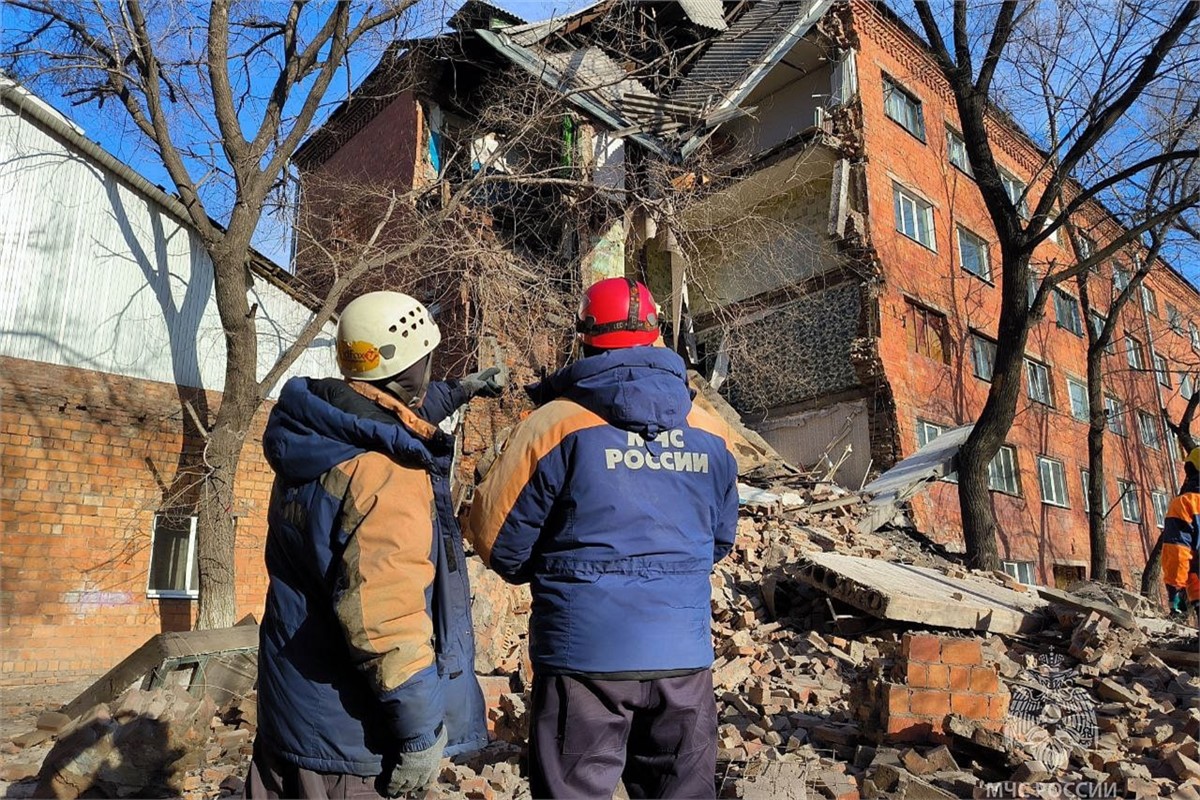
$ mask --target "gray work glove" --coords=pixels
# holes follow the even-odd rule
[[[396,762],[389,773],[381,774],[382,793],[391,798],[399,797],[408,793],[428,788],[436,780],[447,739],[447,733],[443,724],[434,744],[424,750],[396,754]]]
[[[480,396],[492,398],[499,397],[507,386],[508,376],[508,369],[502,367],[492,367],[463,377],[460,381],[460,385],[465,389],[471,397]]]

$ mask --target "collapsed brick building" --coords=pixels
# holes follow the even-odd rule
[[[997,243],[967,161],[951,95],[925,43],[884,4],[785,2],[602,3],[534,24],[485,2],[467,2],[438,37],[398,45],[296,156],[309,209],[332,201],[322,187],[333,179],[387,183],[412,192],[502,165],[505,189],[471,197],[500,253],[538,250],[560,269],[554,279],[571,288],[610,274],[645,279],[667,308],[671,342],[714,381],[745,418],[787,458],[854,489],[949,428],[972,421],[987,397],[999,303]],[[1064,288],[1030,336],[1025,393],[1008,439],[990,472],[1005,569],[1026,582],[1066,583],[1085,576],[1088,553],[1085,484],[1087,411],[1081,404],[1087,340],[1079,300]],[[1173,446],[1158,409],[1178,417],[1192,391],[1200,343],[1200,293],[1182,276],[1163,263],[1147,276],[1140,300],[1124,310],[1120,340],[1107,360],[1110,581],[1136,586],[1177,480]],[[488,318],[473,276],[444,291],[472,309],[457,316],[457,353],[488,363],[496,345],[531,372],[560,363],[566,350],[547,337],[532,358],[508,323]],[[563,99],[535,148],[502,126],[489,130],[498,88],[520,75]],[[993,148],[1016,203],[1046,157],[1013,122],[997,112],[992,118]],[[962,547],[956,486],[945,480],[911,504],[914,525],[951,549]],[[1132,266],[1118,257],[1092,275],[1094,303],[1105,309]],[[1103,207],[1091,204],[1082,213],[1092,246],[1104,246],[1120,229]],[[571,176],[588,185],[590,204],[531,179]],[[1064,233],[1044,242],[1035,261],[1072,259]],[[666,192],[648,178],[658,167],[671,174]],[[550,215],[555,203],[578,209],[574,215]],[[475,447],[488,445],[489,429],[476,429]],[[297,272],[309,269],[301,246]]]
[[[223,331],[213,298],[212,266],[180,203],[88,139],[83,131],[21,86],[5,79],[0,85],[0,193],[6,211],[0,220],[0,449],[3,586],[0,596],[0,684],[61,681],[106,670],[156,633],[192,629],[199,593],[195,553],[197,496],[204,440],[200,421],[219,407],[224,369]],[[237,614],[260,614],[266,590],[262,551],[272,473],[260,450],[267,407],[257,417],[237,475],[236,525]],[[264,373],[312,315],[311,299],[279,268],[257,254],[248,271],[260,332],[260,375]],[[328,330],[292,367],[290,374],[329,374],[335,369]]]

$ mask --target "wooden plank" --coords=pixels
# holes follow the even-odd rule
[[[1053,603],[1064,605],[1073,609],[1087,613],[1094,612],[1099,613],[1126,630],[1136,630],[1138,626],[1135,617],[1130,613],[1109,604],[1076,596],[1054,588],[1042,586],[1035,587],[1039,596]]]

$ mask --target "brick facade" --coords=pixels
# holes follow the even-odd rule
[[[947,129],[961,130],[952,98],[928,52],[893,20],[867,2],[851,4],[858,41],[858,77],[865,150],[866,214],[871,242],[880,264],[878,354],[894,399],[900,458],[918,449],[918,420],[947,428],[972,421],[983,407],[990,385],[975,375],[971,349],[973,331],[994,338],[999,314],[999,249],[984,203],[973,179],[949,162]],[[1086,338],[1058,325],[1052,297],[1041,320],[1030,333],[1026,354],[1049,367],[1052,405],[1032,401],[1023,388],[1009,442],[1016,449],[1019,494],[992,493],[1003,560],[1033,563],[1035,579],[1045,584],[1086,567],[1090,551],[1080,472],[1087,467],[1086,423],[1072,416],[1067,380],[1086,382]],[[1166,267],[1153,270],[1145,282],[1157,292],[1158,314],[1144,312],[1141,303],[1132,302],[1125,308],[1114,355],[1106,356],[1106,391],[1124,403],[1127,435],[1106,434],[1106,482],[1111,504],[1117,502],[1117,479],[1136,483],[1141,522],[1123,521],[1120,508],[1110,515],[1109,564],[1125,586],[1135,586],[1157,534],[1151,491],[1172,494],[1180,477],[1172,443],[1147,448],[1139,437],[1137,411],[1152,415],[1164,440],[1158,407],[1168,406],[1177,419],[1186,401],[1179,395],[1179,370],[1194,370],[1200,361],[1187,335],[1186,323],[1200,315],[1200,295]],[[953,547],[962,547],[957,486],[942,482],[913,502],[916,526]],[[1044,160],[1027,140],[997,119],[991,121],[994,153],[1002,169],[1025,181]],[[894,204],[896,186],[932,205],[933,248],[898,232]],[[884,79],[890,79],[920,102],[925,133],[922,139],[885,114]],[[913,306],[945,317],[947,353],[940,359],[916,348]],[[1150,362],[1149,342],[1170,365],[1172,389],[1157,385],[1153,371],[1130,370],[1124,350],[1126,332],[1140,339]],[[992,275],[987,281],[961,267],[958,227],[986,240]],[[1061,462],[1065,474],[1066,508],[1042,502],[1038,472],[1039,456]],[[1060,244],[1047,240],[1035,255],[1033,269],[1074,261],[1064,231]],[[1095,307],[1104,311],[1110,302],[1113,275],[1111,263],[1094,276],[1088,290]],[[1166,320],[1166,302],[1181,310],[1184,328],[1172,331]],[[1097,229],[1115,237],[1116,226],[1093,207]],[[1074,298],[1078,293],[1072,282],[1063,287]]]
[[[147,581],[154,514],[189,482],[177,480],[185,436],[181,394],[196,408],[219,403],[219,394],[182,389],[170,384],[4,357],[0,359],[0,513],[2,568],[0,659],[0,684],[59,681],[106,671],[157,632],[191,629],[196,609],[195,600],[147,598]],[[262,456],[260,439],[269,404],[262,409],[244,449],[237,484],[237,616],[261,615],[267,585],[262,556],[272,472]]]

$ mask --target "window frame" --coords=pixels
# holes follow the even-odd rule
[[[1021,583],[1027,585],[1036,585],[1035,572],[1035,563],[1031,561],[1018,561],[1004,560],[1002,563],[1002,570],[1011,577]],[[1022,571],[1029,579],[1027,580],[1022,577]]]
[[[918,416],[916,419],[916,428],[918,449],[926,445],[937,438],[947,430],[947,426],[931,422]],[[958,483],[957,470],[945,474],[939,479],[950,483]],[[932,439],[927,436],[927,429],[934,429],[938,432]]]
[[[1182,369],[1179,373],[1179,394],[1185,400],[1189,400],[1195,391],[1195,386],[1194,379],[1191,373]]]
[[[1152,507],[1157,528],[1164,528],[1167,511],[1170,500],[1168,493],[1164,490],[1160,489],[1152,489],[1151,493]],[[1161,509],[1159,502],[1161,498]]]
[[[1125,421],[1125,413],[1126,411],[1124,403],[1111,395],[1105,395],[1106,429],[1116,435],[1124,437],[1128,436],[1128,428]],[[1113,426],[1113,420],[1119,420],[1119,425]]]
[[[1043,505],[1048,505],[1060,508],[1069,508],[1069,496],[1066,483],[1065,468],[1063,461],[1046,456],[1038,455],[1037,460],[1037,466],[1039,482],[1039,488]],[[1046,478],[1047,474],[1043,467],[1048,468],[1051,481],[1051,490],[1055,496],[1051,497],[1047,492]],[[1057,479],[1058,487],[1053,485]],[[1061,489],[1061,497],[1057,496]]]
[[[1188,333],[1191,345],[1194,351],[1200,352],[1200,329],[1194,321],[1189,321],[1188,326]]]
[[[1137,493],[1137,486],[1135,482],[1120,479],[1116,479],[1117,488],[1120,495],[1120,503],[1122,514],[1122,519],[1126,522],[1138,524],[1142,523],[1142,514]],[[1129,505],[1132,505],[1132,512],[1135,516],[1131,517]]]
[[[1090,501],[1088,489],[1088,482],[1090,473],[1087,468],[1080,468],[1082,505],[1084,512],[1090,514]],[[1102,481],[1102,495],[1101,499],[1102,505],[1102,514],[1106,516],[1108,512],[1107,495],[1107,484]]]
[[[1156,379],[1159,385],[1169,389],[1172,388],[1169,365],[1166,358],[1158,353],[1152,353],[1153,368],[1156,375]]]
[[[1114,266],[1113,273],[1113,286],[1116,291],[1115,294],[1118,295],[1127,288],[1132,279],[1132,275],[1130,271],[1120,266]]]
[[[897,232],[932,252],[937,253],[935,222],[933,212],[933,203],[921,195],[893,180],[893,192],[895,223]],[[914,234],[910,234],[904,227],[904,210],[903,201],[907,201],[913,209]],[[925,242],[920,238],[921,230],[920,218],[924,220],[927,226],[929,242]]]
[[[1019,464],[1016,449],[1013,445],[1003,444],[988,465],[988,490],[1016,497],[1021,497],[1021,488]],[[996,478],[1000,468],[993,465],[1002,460],[1000,455],[1008,453],[1008,461],[1012,471],[1007,475],[999,475],[1000,478],[1011,477],[1012,481],[1012,490],[1007,485],[997,486]]]
[[[147,599],[178,599],[199,600],[199,585],[192,587],[193,572],[196,568],[197,531],[198,515],[188,514],[189,526],[188,549],[184,567],[186,589],[159,589],[152,586],[155,573],[155,545],[159,532],[159,521],[163,519],[180,519],[182,515],[174,517],[160,512],[153,514],[150,547],[150,558],[147,566],[146,595]]]
[[[1130,368],[1143,372],[1146,368],[1145,356],[1142,343],[1138,338],[1133,336],[1128,331],[1125,333],[1127,362]]]
[[[1142,305],[1148,315],[1152,315],[1156,317],[1160,316],[1156,293],[1154,289],[1148,285],[1143,281],[1140,286]]]
[[[996,341],[975,331],[971,331],[971,354],[973,373],[975,377],[986,382],[992,382],[994,375],[994,364],[997,345]],[[980,364],[977,356],[980,344],[990,348],[990,357],[987,361],[987,377],[981,375],[979,371]]]
[[[1049,364],[1027,357],[1024,357],[1027,389],[1027,395],[1029,399],[1040,404],[1053,408],[1055,404]],[[1045,400],[1034,393],[1034,378],[1035,368],[1041,370],[1042,377],[1039,384],[1045,388]]]
[[[886,72],[882,76],[883,88],[883,101],[885,116],[897,124],[922,143],[926,143],[926,129],[922,99]],[[907,102],[906,110],[915,110],[915,124],[919,131],[909,127],[909,121],[892,115],[889,101],[894,95]]]
[[[1138,408],[1136,414],[1140,440],[1143,446],[1156,450],[1161,450],[1163,445],[1158,421],[1155,415]],[[1148,433],[1152,441],[1147,440]]]
[[[1166,317],[1168,326],[1175,334],[1184,335],[1185,332],[1183,323],[1184,319],[1182,311],[1168,300],[1165,304]]]
[[[1028,221],[1030,217],[1028,202],[1028,196],[1029,184],[1003,168],[999,168],[1002,185],[1011,202],[1016,208],[1021,219]],[[1020,185],[1020,191],[1015,194],[1010,185]]]
[[[957,249],[960,269],[990,284],[993,284],[990,260],[990,248],[987,240],[960,224],[956,224]],[[969,268],[964,257],[963,245],[964,241],[977,246],[979,251],[982,255],[983,269],[982,274]]]
[[[960,172],[965,175],[973,179],[974,177],[965,145],[965,138],[955,129],[948,125],[946,126],[947,138],[947,152],[948,162]],[[955,144],[956,140],[961,147],[962,159],[964,163],[960,164],[955,160],[954,155],[956,149]]]
[[[908,350],[945,365],[951,364],[951,346],[948,315],[924,305],[905,296],[905,322]],[[909,329],[909,322],[910,318],[914,323],[923,322],[928,329],[930,326],[930,319],[940,319],[940,346],[942,358],[938,359],[931,353],[924,352],[920,347],[922,340],[918,339],[916,330]],[[921,320],[916,319],[918,311],[923,316]]]
[[[1058,287],[1054,287],[1054,304],[1056,320],[1056,326],[1061,329],[1066,330],[1076,336],[1083,338],[1086,334],[1079,302],[1077,298]],[[1069,320],[1072,324],[1065,324],[1063,318],[1063,309],[1070,307]]]
[[[1068,397],[1071,415],[1074,419],[1086,422],[1090,420],[1090,405],[1088,395],[1088,388],[1086,383],[1067,376],[1066,380],[1068,391]],[[1076,399],[1075,395],[1072,391],[1072,387],[1078,387],[1082,392],[1082,417],[1076,412]]]

